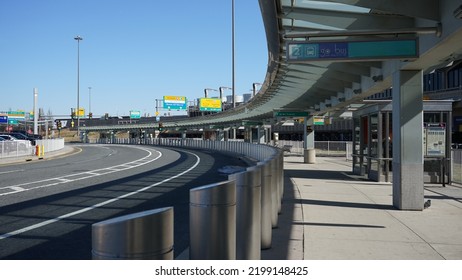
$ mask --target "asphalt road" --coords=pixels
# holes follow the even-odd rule
[[[45,259],[49,260],[72,259],[91,259],[91,225],[97,222],[119,216],[162,207],[173,206],[175,215],[175,257],[189,246],[189,189],[227,179],[227,176],[219,171],[225,166],[247,166],[247,163],[235,157],[221,154],[215,151],[174,149],[149,146],[83,145],[77,147],[77,152],[69,156],[45,161],[38,161],[0,167],[0,259]]]

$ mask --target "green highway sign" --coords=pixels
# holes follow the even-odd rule
[[[301,111],[275,111],[274,113],[274,117],[309,117],[310,113],[311,112]]]
[[[244,120],[243,122],[242,120],[242,125],[245,126],[259,126],[263,125],[263,122],[255,121]]]
[[[398,39],[358,41],[324,41],[320,42],[316,41],[310,42],[288,42],[286,47],[287,53],[287,61],[292,63],[312,61],[331,61],[329,60],[344,61],[371,60],[404,59],[418,58],[418,43],[417,39],[404,39],[396,38]]]
[[[141,117],[141,112],[139,111],[130,111],[130,118],[133,119],[140,119]]]

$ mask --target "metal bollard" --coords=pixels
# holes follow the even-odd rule
[[[278,186],[279,185],[277,171],[277,162],[275,157],[271,157],[268,161],[269,165],[270,165],[272,177],[271,182],[271,220],[272,228],[277,228],[278,222],[278,214],[279,196],[280,198]]]
[[[212,184],[196,188],[190,190],[190,260],[236,260],[236,181],[225,181],[218,183]]]
[[[281,183],[282,185],[281,176],[282,176],[280,172],[280,158],[278,153],[275,153],[277,154],[273,157],[275,168],[275,172],[273,173],[276,177],[275,180],[276,186],[275,190],[277,195],[277,213],[280,214],[282,209],[282,200],[281,187],[282,189]]]
[[[261,168],[257,166],[247,168],[247,171],[242,172],[229,175],[229,179],[236,181],[236,234],[236,259],[241,260],[257,260],[261,259]]]
[[[278,155],[279,159],[279,168],[278,173],[279,171],[280,187],[280,195],[281,203],[282,205],[282,201],[284,192],[284,155],[282,150],[280,150]]]
[[[258,165],[261,166],[261,249],[267,249],[271,248],[272,242],[272,215],[271,211],[272,207],[271,192],[271,182],[272,178],[271,173],[271,166],[268,161],[258,162]]]
[[[124,259],[153,260],[173,260],[173,245],[174,241],[173,232],[173,220],[174,214],[172,207],[166,207],[123,216],[96,223],[92,225],[92,251],[93,259],[103,260]]]

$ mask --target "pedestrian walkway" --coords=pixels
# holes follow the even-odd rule
[[[282,211],[279,217],[278,228],[273,229],[273,239],[272,248],[262,251],[262,260],[278,259],[313,260],[432,260],[451,259],[462,260],[462,188],[451,186],[444,187],[437,185],[425,186],[425,200],[431,200],[431,206],[423,211],[404,211],[395,209],[392,205],[392,184],[374,182],[352,174],[351,162],[346,162],[344,158],[329,158],[317,157],[317,164],[303,164],[303,157],[285,157],[285,188]]]

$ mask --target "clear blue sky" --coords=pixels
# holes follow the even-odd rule
[[[39,107],[56,115],[70,115],[70,109],[77,106],[77,41],[73,38],[78,35],[84,38],[80,43],[80,106],[88,110],[89,102],[89,87],[91,87],[91,109],[94,115],[128,115],[130,110],[139,110],[152,116],[155,111],[155,99],[161,99],[165,95],[185,96],[190,100],[204,96],[204,88],[232,87],[231,65],[231,0],[178,0],[172,1],[142,0],[0,0],[0,111],[17,110],[31,111],[33,107],[33,88],[39,88]],[[236,38],[236,95],[251,92],[253,82],[262,82],[265,77],[268,59],[266,37],[257,0],[235,0]],[[211,97],[219,93],[211,92]],[[225,91],[226,96],[232,91]]]

